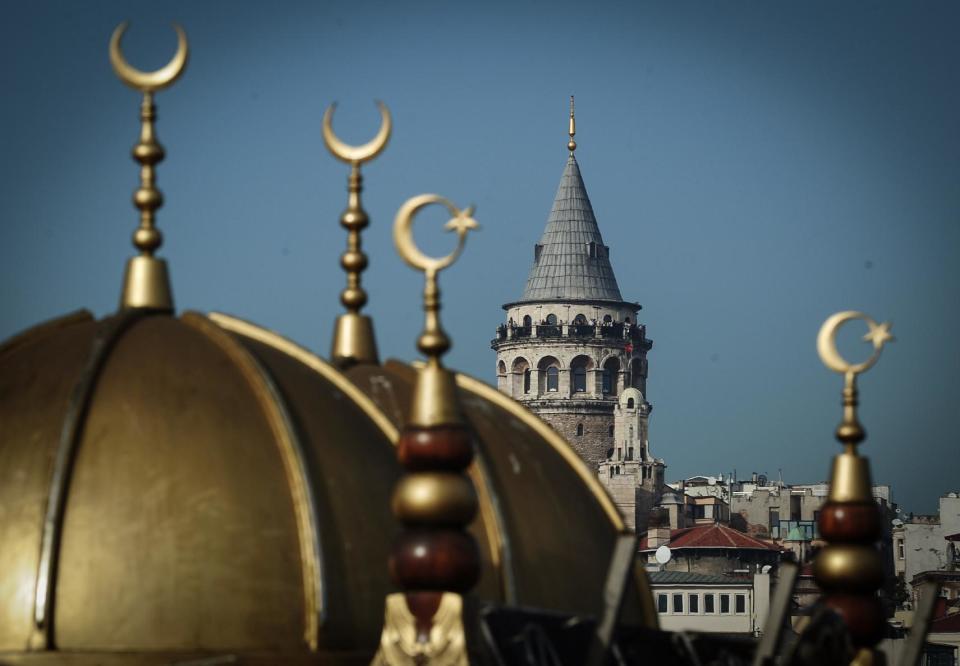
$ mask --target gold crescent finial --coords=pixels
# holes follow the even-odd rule
[[[143,72],[131,66],[125,59],[121,50],[121,40],[129,24],[126,20],[117,26],[112,35],[109,48],[110,61],[117,76],[127,85],[144,93],[154,92],[168,87],[182,75],[189,58],[189,48],[185,32],[181,26],[176,23],[172,25],[177,33],[178,43],[177,51],[168,64],[161,68],[152,72]]]
[[[114,31],[109,44],[110,61],[117,76],[127,85],[143,93],[140,113],[141,125],[140,140],[133,148],[133,158],[141,164],[140,186],[134,194],[134,205],[140,210],[140,225],[133,235],[133,242],[140,254],[128,261],[121,298],[121,308],[169,311],[174,308],[166,262],[154,255],[162,244],[163,236],[156,227],[155,212],[163,203],[163,195],[156,186],[156,166],[165,158],[165,151],[157,139],[155,130],[156,112],[153,93],[169,86],[181,76],[188,62],[189,50],[186,34],[180,25],[174,24],[178,39],[177,52],[168,64],[154,72],[143,72],[129,65],[122,55],[120,44],[129,22],[123,21]]]
[[[879,324],[867,315],[856,311],[843,311],[830,316],[821,327],[817,339],[817,346],[818,352],[824,364],[830,369],[841,374],[861,374],[873,366],[879,358],[885,343],[894,340],[890,332],[891,324],[887,323]],[[842,325],[850,321],[859,320],[865,321],[869,329],[863,340],[873,343],[874,353],[866,360],[857,364],[852,364],[846,361],[839,353],[836,346],[836,335]]]
[[[449,266],[456,261],[463,249],[467,232],[479,226],[472,216],[474,209],[473,205],[462,211],[445,198],[434,194],[423,194],[410,199],[402,205],[397,214],[394,229],[394,240],[400,255],[408,265],[430,276]],[[445,230],[456,231],[458,238],[457,247],[445,257],[435,258],[423,254],[415,244],[412,234],[412,224],[416,214],[422,209],[433,204],[443,205],[453,218],[445,224]]]
[[[353,165],[358,165],[373,159],[385,148],[391,135],[392,127],[392,119],[388,108],[382,101],[376,101],[381,115],[381,125],[377,134],[371,141],[359,146],[352,146],[340,140],[335,134],[332,127],[332,121],[337,102],[332,103],[325,111],[322,126],[323,139],[329,151],[338,158]]]
[[[439,321],[440,295],[437,280],[438,273],[455,262],[463,250],[467,233],[479,226],[473,218],[473,205],[462,211],[445,198],[434,194],[424,194],[412,198],[405,202],[398,211],[394,226],[394,240],[399,254],[407,264],[425,274],[424,301],[425,323],[417,342],[418,349],[427,356],[427,364],[419,371],[412,402],[410,423],[416,426],[428,427],[463,423],[455,393],[455,383],[452,373],[443,368],[440,358],[452,345]],[[425,207],[436,204],[445,207],[452,217],[445,225],[445,230],[457,232],[457,244],[453,251],[442,257],[431,257],[421,252],[413,240],[412,225],[416,214]]]
[[[568,143],[568,148],[572,156],[576,149],[577,145],[574,139],[576,132],[575,119],[574,98],[571,94],[570,102],[569,135],[570,139]]]
[[[368,262],[361,243],[361,232],[369,223],[369,218],[362,205],[361,196],[363,179],[360,170],[361,164],[374,159],[386,146],[392,133],[392,121],[389,110],[383,102],[375,101],[381,113],[381,125],[377,134],[372,140],[361,146],[351,146],[341,141],[333,132],[332,122],[337,103],[332,103],[325,111],[322,123],[322,132],[325,145],[333,155],[351,166],[348,182],[348,206],[341,216],[340,223],[348,232],[346,251],[341,256],[341,265],[347,275],[347,286],[341,293],[341,302],[348,310],[337,318],[330,357],[337,366],[344,368],[357,364],[378,364],[378,357],[372,320],[359,312],[367,301],[367,294],[361,284],[361,275]]]

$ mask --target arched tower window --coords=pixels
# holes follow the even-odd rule
[[[570,366],[571,374],[571,393],[583,393],[588,391],[587,376],[588,372],[594,368],[593,362],[591,358],[581,354],[573,359]]]
[[[505,375],[506,373],[506,365],[504,361],[500,360],[498,364],[498,374],[501,375]]]
[[[573,324],[578,325],[587,325],[587,320],[584,314],[577,314],[573,320]]]
[[[632,398],[628,398],[627,404],[627,408],[632,410],[635,406],[635,402],[634,398],[630,397]]]
[[[525,315],[523,318],[523,326],[526,327],[530,327],[532,324],[532,319],[530,315]]]
[[[608,435],[611,437],[615,436],[614,435],[614,426],[612,425],[610,425],[608,429]]]
[[[559,390],[559,369],[555,366],[550,366],[546,371],[546,383],[548,392],[555,392]]]
[[[532,374],[530,369],[526,368],[523,373],[523,390],[524,394],[529,394],[531,387],[531,376]]]
[[[528,361],[522,357],[517,357],[513,362],[511,368],[511,394],[515,397],[522,393],[529,393],[527,377],[530,371],[530,366]]]
[[[602,388],[604,395],[617,396],[617,380],[619,375],[620,365],[617,358],[611,357],[603,364],[602,379]]]
[[[577,423],[576,433],[578,437],[583,436],[584,430],[583,424],[579,423],[578,425]]]
[[[557,317],[556,315],[551,313],[547,315],[546,320],[546,324],[549,325],[556,325],[557,323]]]
[[[631,387],[643,390],[643,370],[641,360],[636,357],[631,363],[630,367],[631,371]]]
[[[586,392],[586,368],[583,366],[577,366],[573,368],[573,392]]]
[[[603,322],[605,323],[612,323],[612,316],[608,314],[603,316]]]

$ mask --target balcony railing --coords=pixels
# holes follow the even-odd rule
[[[493,343],[519,338],[569,338],[585,340],[593,338],[600,338],[610,340],[627,340],[637,345],[649,344],[645,337],[645,326],[630,325],[622,323],[595,324],[545,324],[526,326],[519,326],[507,324],[500,325],[497,329],[496,336]]]

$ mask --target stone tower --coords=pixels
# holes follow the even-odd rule
[[[491,346],[497,353],[497,383],[500,390],[526,405],[566,438],[592,469],[615,455],[615,411],[619,397],[628,387],[637,389],[637,407],[642,406],[643,442],[646,438],[646,417],[652,407],[646,399],[647,353],[653,345],[636,319],[640,304],[623,300],[610,261],[610,248],[604,244],[575,156],[573,101],[571,97],[569,155],[543,235],[534,248],[533,262],[521,300],[505,304],[506,322],[500,325]]]

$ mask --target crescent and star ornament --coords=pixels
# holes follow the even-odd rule
[[[875,320],[860,312],[854,311],[843,311],[830,316],[821,327],[817,339],[817,350],[824,364],[830,369],[838,373],[846,375],[854,375],[862,373],[874,365],[878,359],[885,343],[896,340],[890,333],[891,323],[878,324]],[[837,332],[842,325],[852,320],[862,320],[868,325],[868,331],[862,339],[872,344],[874,351],[869,358],[858,364],[852,364],[846,361],[837,350],[836,343]]]
[[[475,208],[471,206],[464,210],[460,210],[444,197],[433,194],[423,194],[410,199],[403,204],[397,213],[394,229],[394,240],[399,253],[407,264],[430,275],[434,275],[438,272],[454,263],[463,250],[467,233],[471,230],[478,229],[479,225],[472,216]],[[413,240],[412,225],[416,214],[422,209],[432,204],[443,205],[453,217],[443,226],[447,230],[456,232],[458,239],[457,246],[448,255],[438,258],[429,257],[421,252]]]
[[[178,40],[177,51],[168,64],[157,70],[150,72],[144,72],[133,67],[126,61],[121,50],[121,40],[129,24],[125,21],[117,26],[110,40],[109,53],[111,63],[116,74],[126,85],[145,93],[151,93],[169,86],[181,76],[189,59],[189,48],[185,32],[179,24],[173,24]]]
[[[363,145],[357,146],[350,145],[340,140],[335,134],[332,127],[333,116],[336,108],[336,102],[332,103],[325,111],[322,123],[322,133],[325,144],[332,154],[343,161],[355,165],[369,161],[378,155],[386,146],[391,135],[392,127],[392,118],[386,105],[380,101],[376,101],[381,117],[381,125],[379,131],[373,139]]]

